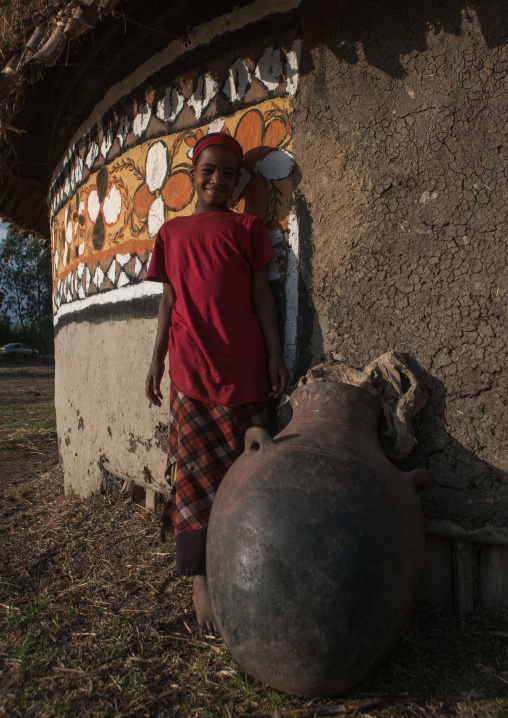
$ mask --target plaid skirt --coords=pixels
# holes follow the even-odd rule
[[[169,442],[166,478],[171,487],[171,493],[162,513],[161,541],[164,541],[166,529],[176,534],[177,550],[177,575],[193,575],[205,573],[206,530],[213,500],[217,490],[227,470],[244,449],[244,436],[247,429],[252,425],[268,427],[267,403],[252,402],[232,407],[221,406],[187,397],[171,385],[170,390]]]

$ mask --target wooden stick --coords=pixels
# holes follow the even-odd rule
[[[344,715],[362,712],[376,707],[382,704],[390,703],[399,700],[407,700],[407,695],[394,695],[392,696],[381,696],[366,700],[346,703],[334,706],[311,707],[300,709],[285,709],[277,711],[274,713],[240,714],[238,718],[307,718]]]
[[[0,607],[2,607],[8,610],[14,610],[20,612],[21,610],[15,606],[8,605],[1,603],[0,602]]]
[[[85,632],[81,633],[72,633],[73,636],[81,637],[84,636],[94,636],[98,635],[94,632]]]
[[[104,461],[102,467],[107,473],[124,482],[131,482],[144,488],[167,495],[168,493],[168,487],[155,484],[151,484],[138,477],[130,477],[117,470],[111,465],[109,461]]]
[[[455,605],[457,613],[461,617],[468,615],[473,611],[474,603],[474,585],[473,547],[470,542],[462,541],[455,541],[453,554],[455,597]]]
[[[77,669],[72,669],[61,667],[53,667],[52,671],[80,675],[86,675],[88,674],[84,671]]]
[[[199,647],[203,647],[212,649],[215,653],[222,653],[225,647],[219,647],[218,645],[196,640],[170,634],[162,635],[156,634],[159,639],[167,639],[180,641]]]
[[[129,538],[140,535],[150,530],[147,528],[145,528],[140,531],[135,532],[124,535],[118,538],[117,538],[115,542],[117,543],[128,538]]]

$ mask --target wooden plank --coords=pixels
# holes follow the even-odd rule
[[[467,530],[451,522],[442,520],[426,520],[425,525],[426,535],[438,538],[444,538],[454,540],[468,541],[476,543],[494,544],[501,545],[508,545],[508,528],[491,526],[487,526],[479,529],[471,530]]]
[[[150,488],[146,488],[145,491],[145,507],[148,509],[154,510],[155,508],[155,502],[156,492],[154,489]]]
[[[508,609],[508,546],[483,546],[480,556],[479,570],[480,598],[483,605],[489,608],[500,609]]]
[[[455,584],[455,608],[458,615],[462,617],[468,615],[473,611],[474,605],[474,548],[472,543],[465,541],[455,541],[453,547],[454,572]]]
[[[452,553],[452,544],[448,540],[431,537],[427,537],[424,567],[419,589],[419,593],[430,603],[435,606],[448,606],[453,603],[454,595],[453,589],[454,583],[454,567]]]

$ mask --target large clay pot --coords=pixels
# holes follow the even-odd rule
[[[353,686],[390,650],[401,633],[422,568],[424,553],[424,525],[417,492],[431,480],[425,469],[403,474],[388,461],[378,444],[376,431],[382,407],[377,397],[348,384],[318,383],[300,387],[292,395],[293,420],[273,441],[263,429],[254,426],[246,434],[245,451],[227,472],[213,503],[207,540],[207,573],[211,602],[218,629],[231,653],[241,666],[259,680],[283,691],[314,696],[334,694]]]

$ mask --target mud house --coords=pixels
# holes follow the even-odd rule
[[[263,216],[278,253],[270,273],[278,300],[286,359],[295,378],[331,349],[359,368],[390,348],[407,354],[430,396],[417,427],[418,446],[402,467],[428,466],[436,481],[423,500],[429,540],[423,591],[436,604],[454,603],[466,614],[478,599],[488,606],[508,608],[508,500],[506,331],[508,220],[508,7],[500,0],[418,0],[313,0],[242,0],[211,3],[152,0],[38,0],[32,3],[3,5],[0,32],[0,132],[0,213],[3,219],[42,235],[51,243],[53,260],[57,422],[67,491],[85,495],[99,490],[105,471],[145,487],[148,501],[162,488],[168,409],[149,408],[142,389],[155,329],[159,287],[143,282],[155,234],[164,220],[193,209],[189,153],[200,134],[223,128],[238,137],[247,151],[235,207]]]

